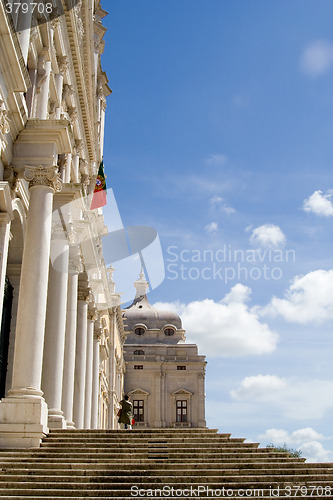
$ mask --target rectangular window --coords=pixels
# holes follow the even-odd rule
[[[178,366],[177,365],[177,370],[186,370],[186,366],[182,365]]]
[[[134,365],[134,369],[137,370],[142,370],[143,369],[143,365]]]
[[[187,422],[187,401],[185,400],[177,400],[176,403],[176,422]]]
[[[144,401],[142,400],[133,400],[133,417],[136,422],[144,422]]]

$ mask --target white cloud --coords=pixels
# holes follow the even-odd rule
[[[302,452],[302,456],[306,457],[308,462],[315,462],[319,463],[326,462],[331,462],[331,454],[329,450],[325,450],[322,444],[316,441],[309,441],[311,442],[306,442],[299,445],[298,447]]]
[[[296,323],[301,323],[313,322],[320,323],[333,318],[333,270],[317,270],[302,276],[296,276],[292,282],[283,299],[273,297],[270,303],[259,311],[260,315],[282,316],[285,320]]]
[[[215,195],[210,199],[210,204],[212,208],[219,208],[219,210],[224,212],[228,214],[229,215],[235,213],[236,211],[235,209],[227,204],[222,197]]]
[[[321,75],[327,72],[332,68],[333,64],[333,44],[323,40],[317,40],[308,45],[305,49],[302,55],[300,63],[301,68],[304,73],[310,76],[316,77]]]
[[[323,444],[319,441],[323,441],[327,438],[310,427],[299,429],[290,433],[285,430],[272,428],[267,430],[264,434],[259,435],[258,438],[262,443],[271,444],[271,443],[277,446],[281,446],[286,445],[290,448],[295,448],[302,452],[302,456],[310,462],[324,462],[330,460],[330,452],[324,449]]]
[[[322,419],[325,412],[333,408],[333,400],[327,397],[333,390],[333,381],[321,380],[300,380],[296,378],[288,379],[282,378],[275,375],[259,375],[244,378],[236,389],[230,391],[231,398],[236,401],[247,402],[251,401],[254,404],[260,404],[263,412],[266,409],[284,417],[300,420],[301,419],[306,420],[312,418]],[[318,438],[318,436],[311,435],[310,438]],[[296,439],[298,436],[294,434],[293,438]]]
[[[215,195],[210,199],[210,202],[211,206],[219,205],[219,204],[223,202],[223,198],[219,196]]]
[[[255,228],[252,232],[250,239],[250,243],[255,246],[259,246],[267,248],[276,248],[284,245],[286,241],[286,238],[279,226],[271,224],[266,224],[259,227]]]
[[[226,156],[222,154],[210,154],[205,160],[206,165],[211,166],[221,166],[225,165],[228,160],[227,156]]]
[[[268,325],[259,321],[257,313],[243,302],[248,300],[251,290],[243,285],[237,284],[221,302],[216,302],[210,299],[192,302],[186,305],[182,305],[178,303],[158,303],[154,305],[157,309],[173,309],[181,315],[184,328],[186,329],[188,342],[198,343],[201,352],[209,356],[216,357],[244,356],[249,355],[267,354],[275,350],[278,339],[278,335],[270,330]]]
[[[205,228],[204,228],[207,233],[212,234],[217,232],[218,230],[218,223],[214,222],[212,222],[207,225],[206,224]]]
[[[308,198],[304,200],[303,207],[304,211],[314,213],[318,215],[325,216],[333,216],[333,194],[331,190],[327,191],[324,195],[321,190],[317,190]]]
[[[286,384],[285,380],[274,375],[258,375],[244,378],[241,383],[239,387],[235,390],[231,390],[231,397],[236,400],[253,399],[251,398],[261,399],[265,399],[271,395],[272,391],[276,391],[284,388]]]
[[[251,288],[248,287],[239,283],[232,287],[232,288],[228,294],[221,300],[221,303],[227,304],[238,303],[244,303],[250,300],[250,297],[252,292]]]

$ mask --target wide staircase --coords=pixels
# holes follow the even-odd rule
[[[38,450],[0,450],[0,499],[12,500],[19,499],[78,499],[157,498],[273,498],[333,499],[333,464],[308,464],[301,458],[291,458],[287,452],[275,452],[266,448],[260,448],[254,443],[245,443],[243,439],[231,438],[229,434],[218,434],[216,430],[204,429],[138,429],[130,431],[60,430],[51,431]]]

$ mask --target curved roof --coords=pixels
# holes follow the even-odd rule
[[[135,298],[132,304],[128,308],[124,309],[123,315],[126,331],[132,331],[136,325],[141,324],[145,325],[149,329],[156,329],[160,330],[168,325],[172,325],[176,327],[176,329],[182,329],[182,323],[178,314],[172,311],[158,310],[149,304],[147,297],[145,294]]]

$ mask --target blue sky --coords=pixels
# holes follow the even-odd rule
[[[177,310],[182,316],[188,341],[197,342],[208,360],[206,383],[208,426],[266,444],[272,442],[298,448],[311,460],[333,461],[333,379],[331,358],[333,317],[332,224],[333,211],[332,180],[333,146],[333,6],[331,0],[300,0],[272,2],[265,0],[181,0],[116,0],[102,3],[109,14],[103,21],[108,28],[103,62],[113,93],[108,101],[104,156],[108,186],[112,188],[124,226],[150,226],[158,232],[164,257],[165,280],[148,295],[150,302]],[[124,291],[124,270],[119,262],[115,274],[118,291]],[[104,211],[111,231],[114,204],[110,203]]]

